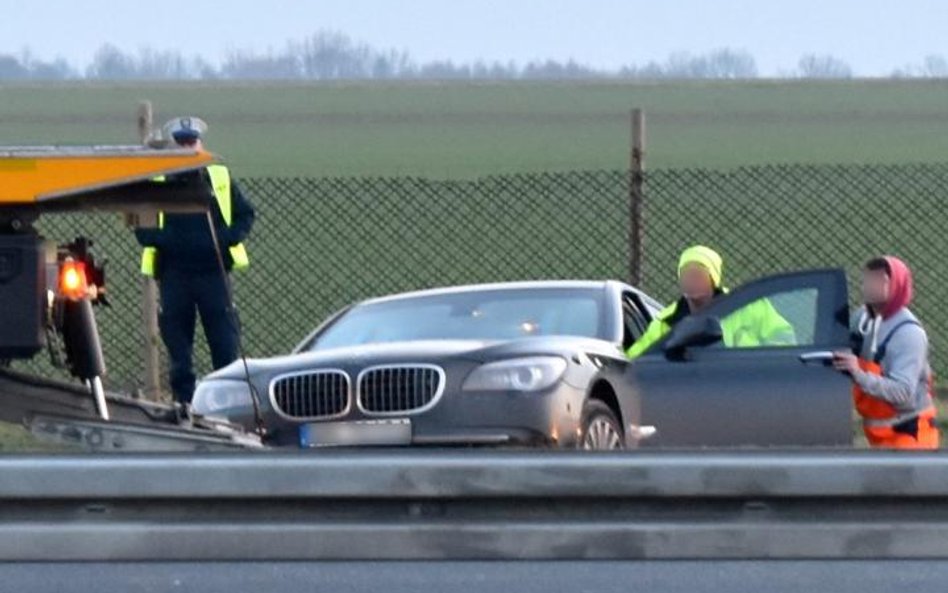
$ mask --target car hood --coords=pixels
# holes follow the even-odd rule
[[[601,340],[577,337],[534,337],[506,341],[450,340],[415,341],[372,344],[263,358],[247,359],[247,365],[251,375],[290,372],[304,369],[346,367],[356,365],[365,367],[382,364],[394,364],[408,362],[435,362],[448,358],[467,359],[473,362],[485,362],[509,357],[551,354],[566,356],[582,352],[611,356],[622,354],[617,345]],[[205,379],[243,379],[245,372],[242,361],[237,361],[209,375]]]

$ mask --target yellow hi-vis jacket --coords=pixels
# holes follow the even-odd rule
[[[792,325],[784,319],[768,299],[761,298],[720,319],[725,347],[744,348],[762,346],[787,346],[796,344],[795,332]],[[661,311],[649,325],[645,332],[625,353],[630,358],[637,358],[671,331],[674,318],[679,311],[681,299]]]
[[[231,181],[229,170],[226,166],[215,164],[207,167],[213,190],[225,224],[229,227],[232,223],[232,204]],[[141,273],[147,276],[154,277],[156,273],[156,267],[158,256],[158,249],[154,247],[145,247],[142,252],[141,265]],[[249,259],[245,245],[241,243],[228,248],[233,262],[233,270],[239,270],[249,267]],[[164,212],[158,212],[158,229],[164,228]],[[164,177],[159,177],[154,181],[164,181]]]

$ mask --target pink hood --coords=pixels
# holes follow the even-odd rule
[[[902,260],[893,256],[887,256],[884,258],[887,262],[890,270],[890,291],[888,301],[881,312],[883,319],[887,319],[911,303],[913,296],[913,281],[912,272]]]

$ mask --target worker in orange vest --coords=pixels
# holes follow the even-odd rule
[[[864,432],[871,447],[902,449],[938,449],[939,433],[936,425],[932,391],[932,374],[928,359],[929,349],[927,334],[917,318],[908,308],[913,296],[912,274],[906,264],[896,257],[887,256],[870,260],[863,271],[863,294],[865,305],[857,314],[854,325],[855,352],[836,352],[834,366],[852,376],[854,404],[863,421]]]

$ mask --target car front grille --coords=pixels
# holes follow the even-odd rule
[[[344,371],[330,370],[317,370],[278,376],[271,382],[270,391],[271,401],[276,411],[287,418],[298,419],[317,419],[333,417],[343,414],[350,406],[350,383],[348,375]]]
[[[375,367],[364,370],[359,376],[358,382],[359,404],[364,413],[378,415],[416,413],[424,411],[435,405],[444,388],[445,379],[443,370],[439,367],[428,365],[400,365]]]

